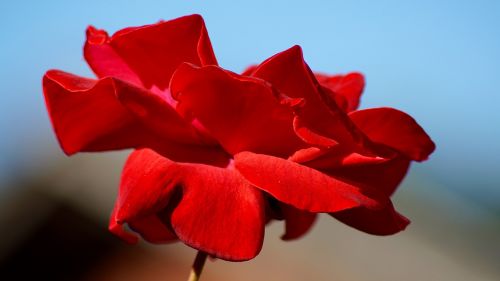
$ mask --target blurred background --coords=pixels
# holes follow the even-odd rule
[[[85,29],[90,23],[111,33],[123,27],[147,24],[199,12],[205,19],[220,66],[237,72],[295,44],[302,45],[307,62],[313,70],[329,73],[363,72],[368,80],[361,107],[391,106],[409,113],[424,127],[437,144],[437,150],[426,163],[415,164],[394,198],[396,207],[413,221],[407,230],[392,237],[375,237],[356,231],[326,216],[321,217],[314,229],[301,240],[285,243],[279,239],[284,226],[278,222],[268,227],[263,252],[252,261],[243,263],[208,261],[202,280],[493,280],[500,280],[500,90],[500,1],[493,1],[244,1],[88,1],[1,1],[0,6],[0,203],[0,280],[30,280],[34,275],[39,279],[58,280],[185,280],[195,254],[194,250],[180,243],[154,247],[143,242],[138,246],[127,246],[107,232],[107,221],[115,196],[120,173],[127,151],[96,154],[80,154],[68,159],[59,148],[46,113],[41,86],[41,78],[46,70],[55,68],[85,76],[93,76],[83,59],[82,50]]]

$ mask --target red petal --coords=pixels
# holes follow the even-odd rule
[[[246,76],[252,76],[253,72],[257,69],[258,65],[252,65],[248,67],[241,73],[241,75]]]
[[[320,87],[326,98],[327,99],[333,104],[333,103],[341,110],[345,112],[346,112],[348,107],[349,107],[349,104],[347,100],[344,96],[337,94],[330,89],[331,88],[326,87],[322,84]]]
[[[330,175],[361,188],[368,188],[368,190],[375,190],[384,196],[389,197],[395,190],[406,174],[410,160],[394,153],[393,158],[370,157],[347,151],[340,146],[336,146],[328,151],[321,150],[313,148],[297,151],[290,159],[298,162],[304,165],[318,169]],[[377,235],[387,235],[396,233],[404,229],[409,222],[407,219],[397,213],[389,200],[382,209],[370,209],[362,206],[330,214],[346,224],[365,232]]]
[[[393,194],[397,187],[405,176],[409,167],[410,160],[395,153],[389,158],[366,156],[349,151],[340,146],[336,146],[328,151],[309,149],[300,150],[293,155],[290,160],[315,169],[320,170],[328,174],[351,184],[361,187],[368,187],[381,193],[388,197]]]
[[[252,76],[263,79],[269,82],[281,92],[292,98],[306,98],[307,102],[316,103],[320,103],[320,98],[317,92],[317,86],[319,85],[310,71],[309,68],[303,59],[303,55],[300,46],[294,46],[289,49],[272,56],[255,68],[253,70]]]
[[[343,143],[352,145],[361,141],[362,137],[355,127],[343,111],[338,107],[334,101],[330,99],[316,80],[303,58],[302,50],[299,46],[295,46],[270,58],[264,62],[253,72],[252,76],[260,78],[265,80],[272,84],[280,92],[292,98],[302,98],[306,101],[300,106],[296,106],[295,109],[298,119],[295,123],[295,128],[298,135],[304,140],[309,142],[310,144],[322,147],[325,145],[325,138],[329,138],[331,143]],[[315,136],[323,136],[323,138],[318,138]]]
[[[264,200],[260,191],[247,183],[237,172],[224,169],[200,165],[193,165],[188,169],[189,173],[184,180],[183,198],[179,204],[174,210],[171,217],[173,228],[181,240],[191,246],[223,259],[236,261],[253,259],[259,252],[262,246],[266,220],[264,204]]]
[[[404,230],[410,222],[407,218],[396,212],[392,204],[387,204],[383,209],[377,210],[371,210],[361,207],[330,214],[335,218],[344,223],[352,227],[364,232],[375,235],[391,235]]]
[[[282,212],[284,217],[285,223],[285,232],[280,239],[287,241],[297,239],[301,237],[308,232],[313,225],[317,218],[317,214],[297,209],[289,205],[284,204],[280,204]]]
[[[374,199],[369,197],[375,194],[365,194],[362,192],[371,193],[356,186],[346,183],[310,168],[284,159],[266,155],[256,154],[249,152],[243,152],[235,155],[235,167],[249,182],[268,193],[278,200],[301,210],[305,210],[311,212],[335,212],[360,206],[366,206],[370,208],[378,208],[382,202],[376,201],[380,198]]]
[[[117,221],[116,216],[119,209],[118,201],[116,201],[111,215],[109,221],[109,225],[108,227],[109,231],[126,242],[130,244],[136,244],[138,241],[138,237],[134,234],[129,232],[124,229],[122,223]]]
[[[169,230],[167,226],[163,223],[157,215],[150,215],[133,220],[128,223],[131,229],[140,234],[146,241],[157,244],[171,242],[177,240],[177,236]],[[117,213],[120,208],[118,199],[109,220],[109,230],[114,234],[129,244],[136,244],[138,241],[138,237],[133,233],[126,231],[123,227],[123,222],[117,220]]]
[[[234,170],[199,164],[184,164],[176,163],[162,157],[151,150],[144,149],[136,151],[131,155],[124,169],[118,202],[120,207],[117,213],[116,220],[125,222],[167,211],[170,218],[171,225],[176,235],[186,244],[220,258],[228,260],[247,260],[257,256],[262,246],[265,225],[264,200],[261,193],[249,184]]]
[[[365,81],[364,76],[360,73],[354,72],[346,75],[339,75],[329,76],[321,74],[315,74],[316,77],[321,84],[326,87],[332,91],[336,100],[340,98],[345,101],[345,106],[341,107],[345,112],[349,112],[357,109],[359,105],[361,95],[365,86]]]
[[[83,151],[103,151],[129,148],[148,147],[152,148],[164,155],[179,161],[211,163],[223,166],[227,165],[228,158],[224,151],[217,147],[195,145],[200,139],[189,124],[181,118],[162,100],[149,92],[114,78],[105,78],[98,81],[84,78],[59,71],[52,70],[46,73],[43,79],[44,94],[49,114],[57,137],[65,153],[69,155]]]
[[[143,121],[143,124],[156,134],[159,138],[164,139],[173,140],[179,143],[194,144],[201,144],[203,141],[193,126],[180,116],[177,112],[169,103],[159,96],[149,91],[137,88],[133,91],[129,90],[130,85],[115,79],[115,84],[117,96],[120,102],[138,118]]]
[[[123,170],[117,202],[118,206],[118,210],[115,217],[118,222],[131,221],[157,213],[164,209],[177,190],[178,183],[182,177],[177,170],[177,164],[167,159],[148,149],[136,150],[130,154]]]
[[[288,106],[280,104],[279,99],[268,85],[262,80],[235,74],[214,66],[209,66],[200,68],[187,64],[180,66],[173,76],[171,86],[172,95],[179,101],[177,108],[187,118],[191,116],[200,121],[203,125],[221,144],[229,153],[233,154],[243,151],[251,151],[269,154],[287,156],[294,151],[304,145],[293,131],[292,124],[293,113]]]
[[[177,241],[177,237],[157,215],[150,215],[134,221],[130,221],[128,224],[131,229],[141,234],[141,237],[145,240],[151,243],[159,244],[172,242]]]
[[[354,123],[373,141],[390,147],[400,152],[410,159],[418,161],[426,160],[430,154],[434,151],[435,145],[431,139],[412,117],[403,112],[390,108],[375,108],[351,112],[349,116]]]
[[[112,76],[149,88],[155,85],[162,90],[166,89],[169,84],[172,73],[182,62],[188,62],[198,65],[206,65],[217,64],[204,22],[200,15],[192,15],[154,24],[120,30],[109,39],[105,31],[100,30],[90,27],[87,31],[87,39],[84,49],[85,58],[93,70],[99,77]],[[140,80],[141,84],[137,84]]]
[[[391,196],[404,178],[408,170],[410,162],[409,160],[401,157],[390,159],[383,162],[354,165],[346,165],[326,171],[330,175],[344,180],[349,183],[361,186],[369,186],[387,196]]]
[[[87,38],[84,47],[84,56],[87,62],[93,71],[99,78],[110,77],[110,76],[115,77],[136,85],[143,85],[139,77],[134,71],[119,55],[109,43],[110,40],[106,31],[97,29],[92,26],[89,26],[86,31]]]
[[[322,135],[310,128],[309,123],[299,116],[296,116],[293,121],[293,127],[298,136],[305,142],[320,148],[327,149],[337,145],[338,143],[337,141],[329,137]]]
[[[98,81],[79,77],[59,71],[48,71],[43,79],[43,85],[46,103],[55,132],[64,151],[69,155],[82,151],[99,151],[115,149],[120,149],[138,146],[144,142],[144,138],[148,138],[147,133],[136,119],[116,98],[115,92],[116,90],[112,79],[108,78]]]

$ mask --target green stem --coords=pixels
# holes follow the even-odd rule
[[[198,281],[202,272],[207,256],[207,254],[201,251],[198,251],[189,276],[188,281]]]

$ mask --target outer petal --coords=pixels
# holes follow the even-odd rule
[[[144,149],[134,152],[130,157],[125,167],[121,183],[116,220],[120,222],[130,222],[154,214],[164,214],[159,216],[170,222],[175,234],[186,244],[220,258],[228,260],[247,260],[257,256],[262,246],[266,218],[264,211],[264,200],[261,193],[256,189],[248,184],[236,171],[232,170],[199,164],[184,164],[176,163],[162,157],[151,150]]]
[[[280,204],[283,215],[285,222],[285,232],[281,238],[286,241],[300,238],[310,230],[317,218],[317,214],[297,209],[289,205],[284,204]]]
[[[384,203],[385,199],[380,197],[375,193],[367,189],[362,190],[358,187],[329,176],[318,171],[285,159],[248,152],[243,152],[235,155],[235,167],[247,180],[259,188],[265,191],[280,201],[301,210],[305,210],[311,212],[335,212],[360,206],[364,206],[375,209],[380,208]]]
[[[410,222],[409,220],[395,211],[392,204],[387,204],[383,209],[377,210],[370,210],[363,207],[356,208],[340,212],[330,214],[335,218],[344,223],[352,227],[364,232],[375,235],[389,235],[394,234],[405,229]]]
[[[259,79],[241,76],[224,70],[215,66],[209,66],[200,68],[186,64],[182,64],[172,78],[171,89],[173,97],[179,101],[177,108],[186,118],[194,117],[214,136],[229,153],[234,154],[244,150],[276,155],[285,156],[306,145],[295,135],[292,127],[293,113],[289,107],[280,103],[279,99],[268,84]]]
[[[117,201],[116,201],[112,212],[110,216],[108,228],[110,232],[130,244],[136,244],[138,241],[138,237],[134,234],[127,231],[123,228],[122,223],[117,221],[116,216],[119,209],[119,206]]]
[[[169,84],[170,78],[175,69],[183,62],[188,62],[198,65],[206,65],[217,64],[204,22],[200,15],[191,15],[151,25],[124,29],[119,31],[110,38],[105,31],[89,27],[87,31],[87,40],[84,47],[84,54],[87,61],[93,70],[99,77],[112,76],[149,88],[156,86],[163,91]]]
[[[115,218],[118,222],[132,221],[136,219],[153,215],[158,213],[165,208],[168,202],[175,196],[178,189],[178,185],[182,180],[183,175],[177,169],[178,164],[167,159],[148,149],[143,149],[132,152],[127,160],[124,168],[122,174],[117,202],[117,210]]]
[[[401,156],[397,153],[393,153],[390,157],[386,158],[375,156],[365,156],[346,150],[342,146],[337,146],[327,151],[323,151],[312,149],[307,149],[296,152],[290,159],[295,162],[321,171],[342,180],[360,187],[367,187],[374,189],[388,197],[390,197],[405,176],[409,167],[410,160]]]
[[[295,129],[298,135],[304,140],[313,145],[324,147],[325,143],[325,138],[329,138],[331,145],[338,143],[354,146],[362,141],[363,137],[346,115],[328,95],[317,81],[304,60],[300,46],[295,46],[270,58],[264,62],[252,72],[252,76],[266,80],[275,87],[282,93],[292,98],[303,98],[305,102],[294,107],[297,116],[295,122]],[[324,136],[320,139],[316,136]]]
[[[142,218],[128,223],[131,229],[137,232],[141,235],[143,239],[151,243],[155,243],[156,244],[174,242],[178,240],[176,234],[156,215],[150,215]]]
[[[365,81],[364,76],[360,73],[355,72],[344,75],[338,75],[330,76],[322,74],[315,74],[316,77],[321,85],[331,90],[333,94],[333,98],[336,100],[340,98],[345,101],[345,105],[340,107],[346,112],[349,112],[357,109],[359,105],[361,95],[365,86]],[[337,104],[340,105],[338,101]]]
[[[113,80],[109,78],[98,81],[83,78],[59,71],[48,71],[43,79],[43,85],[46,104],[56,134],[65,153],[70,155],[80,151],[98,151],[114,149],[120,149],[138,146],[149,140],[149,136],[141,124],[117,99],[115,94],[116,90]]]
[[[166,243],[176,241],[177,237],[157,215],[150,215],[133,220],[127,223],[133,230],[138,233],[147,241],[153,243]],[[123,222],[117,220],[116,216],[119,209],[119,202],[117,201],[110,217],[109,226],[109,230],[118,237],[130,244],[136,244],[138,241],[138,237],[134,233],[126,231],[123,227]]]
[[[345,165],[340,167],[327,170],[328,174],[344,180],[353,184],[363,186],[369,186],[373,188],[387,196],[391,196],[404,178],[408,170],[410,164],[409,160],[402,157],[398,157],[391,159],[386,159],[385,161],[377,163],[376,162],[356,165]]]
[[[259,190],[249,184],[235,171],[200,165],[192,165],[188,170],[188,174],[184,180],[183,197],[178,205],[173,211],[171,219],[173,228],[181,240],[193,247],[226,260],[240,261],[252,259],[261,251],[264,235],[264,229],[266,221],[264,202],[263,196]]]
[[[412,117],[398,110],[390,108],[374,108],[365,110],[355,111],[348,115],[351,119],[372,141],[386,145],[400,152],[410,159],[418,161],[426,160],[430,154],[434,151],[435,145],[431,139]]]
[[[139,77],[131,67],[120,56],[109,43],[110,39],[106,31],[98,29],[92,26],[89,26],[86,31],[86,36],[87,38],[84,47],[84,57],[92,70],[99,78],[110,77],[115,77],[136,85],[141,86],[143,85]]]
[[[49,114],[57,137],[65,153],[69,155],[83,151],[102,151],[128,148],[149,147],[155,149],[161,153],[179,161],[193,161],[207,163],[218,163],[215,165],[227,165],[227,157],[223,151],[216,147],[202,146],[202,141],[191,125],[177,115],[175,111],[161,99],[145,90],[113,78],[105,78],[97,81],[80,77],[60,71],[51,70],[47,72],[43,79],[44,94]]]
[[[315,149],[310,149],[299,151],[291,157],[291,160],[296,161],[304,165],[318,169],[329,175],[333,176],[344,181],[357,186],[373,189],[387,197],[391,196],[406,174],[410,160],[395,153],[392,158],[371,157],[365,156],[350,152],[344,151],[342,147],[338,146],[326,152]],[[405,229],[409,221],[395,211],[393,205],[389,202],[380,209],[370,209],[362,206],[346,210],[339,212],[331,213],[331,215],[347,225],[368,233],[378,235],[390,235]]]

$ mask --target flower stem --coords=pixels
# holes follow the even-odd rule
[[[201,251],[198,251],[192,267],[188,281],[198,281],[202,272],[207,256],[207,254]]]

